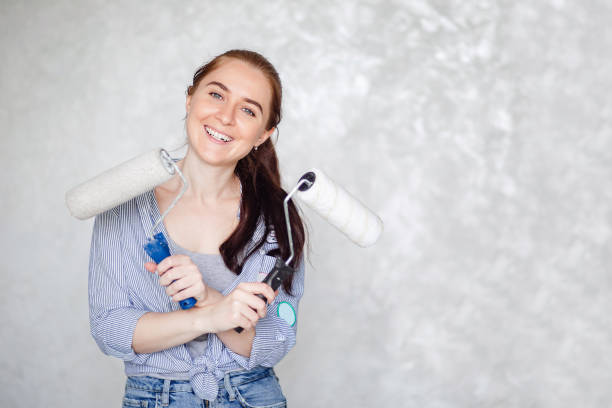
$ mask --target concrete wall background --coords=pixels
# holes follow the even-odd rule
[[[124,382],[121,363],[100,353],[89,334],[87,310],[87,265],[91,223],[71,219],[62,201],[66,190],[83,180],[155,146],[171,146],[181,140],[185,88],[196,66],[228,48],[249,48],[262,52],[277,66],[285,86],[284,117],[277,146],[287,186],[309,167],[319,166],[381,215],[387,225],[380,243],[366,250],[356,247],[309,211],[312,250],[296,348],[276,368],[291,406],[548,407],[599,407],[612,405],[611,324],[612,147],[612,31],[612,7],[606,1],[372,1],[335,2],[159,1],[4,1],[0,6],[2,61],[0,66],[1,218],[4,261],[0,263],[2,368],[0,406],[119,406]]]

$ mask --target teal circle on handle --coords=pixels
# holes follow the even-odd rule
[[[277,307],[277,316],[278,316],[285,321],[292,327],[293,327],[296,321],[296,314],[294,309],[290,303],[286,302],[281,302]]]

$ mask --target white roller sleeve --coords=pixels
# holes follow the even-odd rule
[[[158,148],[121,164],[73,188],[66,193],[66,203],[72,215],[77,218],[84,220],[122,204],[139,195],[170,179],[173,175],[165,168],[160,155],[161,149]]]
[[[365,247],[375,244],[383,229],[383,224],[381,219],[345,190],[328,177],[321,171],[317,169],[309,170],[315,173],[316,177],[314,184],[306,191],[297,191],[296,196],[320,215],[327,221],[338,229],[359,246]]]

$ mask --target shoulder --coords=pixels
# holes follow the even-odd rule
[[[98,215],[95,218],[94,229],[97,227],[105,226],[109,227],[113,225],[117,227],[128,227],[134,225],[141,225],[142,223],[143,217],[151,216],[152,212],[151,199],[153,192],[150,190]]]

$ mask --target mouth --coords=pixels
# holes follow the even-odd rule
[[[204,129],[209,136],[216,141],[224,143],[228,143],[232,141],[234,139],[205,125]]]

